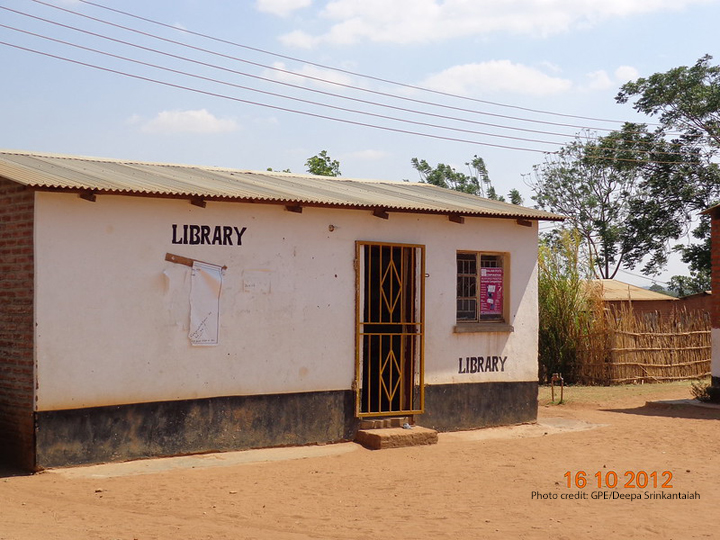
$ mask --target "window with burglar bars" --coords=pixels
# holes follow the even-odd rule
[[[504,307],[505,281],[504,255],[496,254],[473,252],[457,252],[457,322],[505,322]]]

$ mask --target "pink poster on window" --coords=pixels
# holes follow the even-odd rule
[[[481,315],[502,315],[503,299],[503,268],[482,268],[481,272],[480,287]]]

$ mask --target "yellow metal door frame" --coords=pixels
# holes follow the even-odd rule
[[[425,245],[357,241],[356,246],[356,413],[358,417],[398,416],[424,413],[424,303]]]

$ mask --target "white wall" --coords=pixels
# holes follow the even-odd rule
[[[426,383],[537,380],[537,318],[536,291],[537,227],[523,227],[510,220],[467,218],[464,225],[452,223],[446,217],[391,213],[389,221],[373,217],[370,212],[305,208],[302,214],[287,212],[283,206],[209,202],[204,209],[179,200],[99,195],[94,204],[69,194],[37,193],[36,198],[36,320],[37,410],[46,410],[217,396],[350,389],[354,378],[355,344],[355,240],[426,244]],[[497,334],[455,334],[455,253],[457,249],[511,252],[511,320],[516,332]],[[221,298],[219,346],[193,348],[188,341],[190,267],[164,261],[166,252],[227,266]],[[247,227],[242,246],[172,244],[172,223]],[[505,371],[458,374],[458,357],[506,356]]]

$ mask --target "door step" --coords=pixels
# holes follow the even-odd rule
[[[371,429],[392,428],[396,428],[403,427],[404,424],[412,425],[412,421],[410,417],[389,417],[391,418],[371,419],[363,419],[359,421],[358,429],[365,430]]]
[[[408,429],[401,427],[385,427],[365,429],[359,429],[356,434],[355,441],[365,447],[373,450],[435,444],[438,442],[438,434],[436,430],[425,428],[418,426],[413,426]]]

